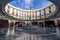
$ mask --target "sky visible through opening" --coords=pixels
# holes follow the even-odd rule
[[[33,5],[34,7],[34,9],[38,9],[42,8],[51,4],[52,3],[46,0],[13,0],[15,1],[11,1],[10,4],[16,7],[28,10],[30,10],[30,5]]]

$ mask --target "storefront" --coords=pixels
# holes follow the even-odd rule
[[[17,22],[14,24],[18,27],[22,27],[25,23],[26,22]]]
[[[39,26],[42,27],[43,27],[43,22],[39,22]]]
[[[7,28],[8,26],[8,20],[6,20],[0,19],[0,28]]]
[[[32,25],[38,25],[38,22],[32,22]]]
[[[50,21],[45,21],[45,26],[48,27],[54,27],[55,25],[54,21],[52,20]]]
[[[60,20],[57,20],[57,24],[59,28],[60,26]]]

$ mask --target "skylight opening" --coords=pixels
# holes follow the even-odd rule
[[[33,5],[34,9],[35,11],[35,9],[39,9],[47,6],[51,4],[52,4],[52,3],[46,0],[15,0],[9,3],[10,4],[18,8],[25,9],[26,10],[30,10],[31,5]]]

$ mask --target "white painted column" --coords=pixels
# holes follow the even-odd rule
[[[31,40],[34,40],[33,37],[35,35],[31,35]]]
[[[13,21],[13,26],[12,31],[12,35],[14,35],[15,31],[15,21]]]
[[[8,30],[6,36],[9,36],[10,34],[10,30],[11,20],[9,20]]]
[[[39,27],[39,23],[38,21],[38,25]]]
[[[56,34],[59,35],[60,34],[59,31],[59,27],[56,27]],[[57,24],[58,26],[57,21],[58,20],[54,20],[56,26]]]
[[[11,24],[12,21],[10,20],[9,20],[9,24],[8,29],[6,36],[14,35],[14,30],[15,28],[13,23],[13,25],[12,27]],[[14,21],[12,22],[15,23]]]
[[[37,35],[35,35],[35,40],[37,40]]]
[[[30,40],[29,37],[31,35],[28,35],[28,40]]]

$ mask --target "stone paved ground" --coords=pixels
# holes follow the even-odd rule
[[[43,28],[40,28],[40,29],[37,28],[37,29],[28,29],[28,28],[18,28],[15,30],[15,33],[14,36],[9,36],[7,37],[5,36],[5,34],[0,34],[0,40],[60,40],[60,35],[56,35],[55,31],[51,31],[52,29],[49,28],[49,29],[46,28],[46,32],[43,31]],[[43,34],[37,34],[43,31]],[[48,32],[47,34],[46,32]],[[38,29],[38,30],[37,29]],[[39,31],[40,30],[40,31]]]

